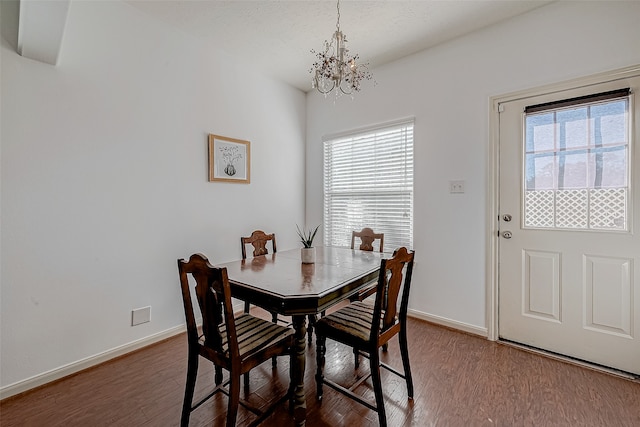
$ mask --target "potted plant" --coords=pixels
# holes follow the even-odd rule
[[[309,229],[310,230],[305,231],[300,229],[300,227],[296,224],[298,236],[300,237],[303,247],[301,250],[301,257],[302,263],[306,263],[306,264],[315,262],[315,247],[313,247],[313,241],[320,226],[319,224],[313,231]]]

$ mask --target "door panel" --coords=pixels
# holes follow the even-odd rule
[[[523,252],[523,287],[522,291],[524,299],[523,304],[523,315],[556,322],[560,321],[560,279],[559,274],[560,258],[560,254],[556,252],[545,252],[529,250],[524,249]]]
[[[640,151],[639,142],[640,108],[636,105],[640,91],[640,76],[628,78],[511,101],[500,104],[499,143],[499,218],[509,213],[513,221],[500,223],[498,326],[501,338],[640,375]],[[621,115],[595,112],[600,105],[592,106],[594,119],[565,119],[545,123],[546,118],[541,116],[532,130],[524,115],[525,107],[612,91],[630,87],[628,126],[628,146],[607,145],[620,136],[618,131],[609,131]],[[574,149],[582,143],[575,137],[585,134],[596,141],[584,149]],[[559,141],[563,144],[560,148],[544,147],[545,141]],[[580,116],[583,111],[563,111],[556,114]],[[629,173],[620,172],[623,166],[629,168]]]
[[[632,259],[584,255],[585,277],[585,304],[583,308],[585,315],[585,328],[598,332],[611,334],[632,339],[632,306],[629,302],[633,299],[631,276]]]

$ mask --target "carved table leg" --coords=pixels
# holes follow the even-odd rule
[[[296,426],[305,426],[306,420],[306,402],[304,388],[304,382],[306,359],[305,361],[306,345],[306,316],[293,316],[293,324],[295,331],[295,359],[296,365],[292,372],[292,376],[291,380],[294,385],[294,418]]]

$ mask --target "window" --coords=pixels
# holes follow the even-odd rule
[[[351,231],[369,227],[376,232],[385,234],[385,250],[391,251],[400,246],[413,247],[413,119],[333,137],[324,140],[324,231],[325,245],[350,247]]]
[[[527,107],[525,111],[524,196],[524,226],[528,228],[555,228],[579,230],[628,230],[629,158],[629,90],[625,89],[580,98]]]

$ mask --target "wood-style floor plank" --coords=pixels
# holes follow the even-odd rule
[[[405,381],[382,369],[383,388],[389,426],[640,426],[640,383],[549,358],[414,319],[409,319],[409,350],[415,390],[414,400],[408,400]],[[42,387],[0,402],[0,423],[3,427],[20,426],[149,426],[178,426],[185,382],[187,349],[185,334],[178,336]],[[308,348],[305,381],[309,427],[330,426],[361,426],[378,425],[375,413],[325,386],[323,402],[319,403],[315,397],[315,348]],[[289,384],[287,357],[279,359],[275,371],[269,361],[251,372],[250,393],[241,392],[243,397],[255,405],[266,405],[285,392]],[[368,371],[368,361],[364,358],[359,369],[354,371],[352,350],[328,340],[325,376],[347,385]],[[190,426],[224,426],[227,398],[219,394],[192,413]],[[211,363],[201,359],[195,398],[205,394],[214,377]],[[280,406],[262,425],[283,427],[294,425],[286,404]],[[395,339],[381,359],[402,370],[398,345]],[[238,416],[238,426],[248,425],[255,416],[241,407]],[[373,390],[368,382],[357,390],[373,402]]]

